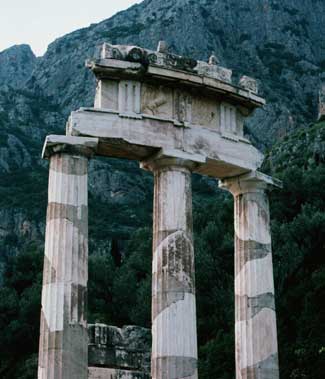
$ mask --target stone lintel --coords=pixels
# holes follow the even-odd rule
[[[149,374],[140,371],[112,368],[99,367],[95,367],[89,366],[88,369],[88,379],[109,379],[111,378],[115,379],[119,378],[124,379],[149,379]]]
[[[62,153],[66,153],[76,155],[82,155],[90,157],[96,152],[98,144],[98,138],[80,137],[69,136],[59,135],[50,135],[46,137],[42,152],[42,159],[48,159],[54,154]]]
[[[276,178],[274,178],[258,171],[253,171],[239,176],[227,178],[219,181],[219,187],[223,189],[227,190],[235,196],[237,196],[244,193],[264,191],[265,190],[271,190],[275,188],[282,188],[283,186],[282,181]]]
[[[178,150],[174,149],[161,149],[160,151],[152,156],[146,160],[140,162],[140,168],[150,171],[167,168],[176,167],[181,169],[183,168],[187,170],[193,170],[199,166],[206,163],[206,157],[198,154],[190,154],[183,151]]]
[[[207,160],[196,167],[194,171],[200,174],[215,177],[220,179],[240,175],[252,171],[256,171],[260,166],[263,160],[263,155],[254,146],[240,139],[235,140],[224,137],[218,130],[190,125],[186,127],[176,125],[173,120],[159,118],[143,114],[130,115],[124,115],[108,110],[100,110],[92,108],[72,112],[69,120],[68,133],[74,136],[94,137],[99,139],[97,154],[103,156],[115,157],[145,161],[161,151],[160,149],[177,151],[177,154],[189,154],[193,159],[198,156]]]

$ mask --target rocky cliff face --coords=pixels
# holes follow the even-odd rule
[[[0,86],[9,85],[14,88],[23,88],[26,82],[30,77],[32,72],[35,67],[37,59],[31,49],[29,45],[17,45],[0,52]]]
[[[279,138],[292,130],[309,123],[316,117],[319,82],[325,67],[325,2],[321,0],[248,0],[146,0],[98,24],[76,31],[53,42],[43,58],[36,58],[27,45],[13,47],[0,53],[0,204],[2,211],[0,230],[3,237],[16,236],[18,240],[42,238],[42,226],[44,222],[46,199],[47,164],[39,159],[44,135],[51,133],[64,133],[65,120],[70,111],[81,106],[92,105],[95,86],[94,79],[84,66],[85,59],[93,56],[96,46],[103,42],[135,44],[154,49],[159,40],[166,39],[172,51],[206,60],[213,51],[220,60],[221,64],[234,70],[235,77],[244,73],[259,79],[262,91],[268,102],[266,108],[257,112],[246,127],[260,147],[270,146]],[[96,160],[91,164],[90,187],[90,199],[97,211],[91,216],[98,226],[105,220],[105,228],[93,232],[104,240],[111,237],[126,238],[134,228],[150,221],[152,180],[150,176],[140,171],[135,163],[127,163],[115,160],[107,161]],[[23,225],[30,225],[31,231],[26,238]],[[9,243],[16,252],[18,244]],[[210,186],[210,182],[203,180],[203,186]]]

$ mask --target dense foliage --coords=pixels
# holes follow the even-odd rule
[[[281,374],[282,378],[299,379],[322,379],[325,371],[325,210],[325,122],[295,132],[275,146],[265,160],[264,171],[283,179],[285,189],[271,193],[272,224],[275,278],[276,286]],[[212,180],[209,187],[196,176],[193,183],[194,200],[194,217],[198,314],[198,327],[200,351],[200,379],[234,379],[233,290],[233,202],[231,196],[216,189],[217,183]],[[142,226],[124,243],[111,239],[102,252],[90,255],[89,310],[89,322],[99,321],[117,325],[134,324],[150,326],[151,264],[151,228],[146,226],[151,207],[147,206]],[[32,379],[36,377],[42,260],[42,246],[29,243],[22,248],[20,254],[9,256],[4,264],[4,276],[0,294],[0,378]],[[8,249],[16,243],[13,236],[1,242],[1,249]],[[98,217],[90,209],[91,218]]]

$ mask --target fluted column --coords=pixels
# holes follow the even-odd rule
[[[74,146],[56,144],[51,153],[50,160],[49,183],[43,280],[39,356],[38,379],[87,379],[88,375],[87,301],[88,257],[88,228],[87,179],[88,157],[84,154],[87,150],[82,151]],[[47,140],[47,150],[52,146]],[[79,138],[78,143],[83,139]],[[73,142],[77,138],[72,138]]]
[[[197,342],[196,319],[195,280],[192,217],[191,168],[193,163],[184,160],[174,159],[162,159],[153,161],[145,166],[154,172],[153,258],[152,273],[152,379],[178,379],[182,378],[197,379]]]
[[[221,183],[221,187],[228,189],[234,196],[235,205],[234,209],[235,219],[235,330],[236,352],[236,379],[279,379],[277,332],[275,306],[270,224],[269,204],[266,192],[267,187],[274,184],[271,178],[259,173],[251,173],[235,178],[226,180]]]

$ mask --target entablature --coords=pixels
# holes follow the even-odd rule
[[[252,113],[254,109],[265,105],[265,100],[258,95],[257,81],[247,76],[241,77],[238,85],[232,84],[232,71],[220,66],[216,57],[212,56],[208,63],[168,53],[165,45],[160,43],[157,52],[134,46],[113,45],[103,44],[99,57],[87,62],[87,66],[93,71],[97,79],[97,88],[94,107],[105,110],[110,110],[126,116],[130,115],[143,117],[147,116],[157,117],[161,119],[172,120],[180,125],[215,129],[227,137],[236,139],[244,137],[243,127],[245,119]]]

